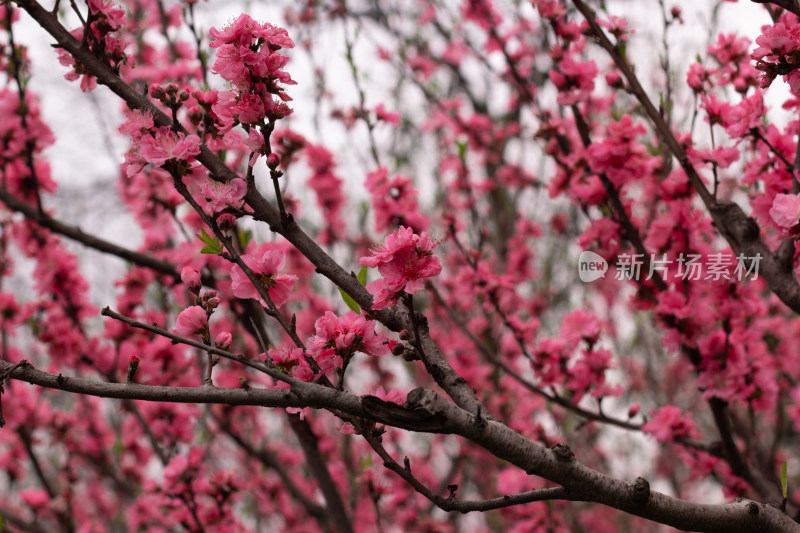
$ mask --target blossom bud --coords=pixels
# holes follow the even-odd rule
[[[267,165],[272,171],[276,170],[280,163],[280,158],[276,153],[272,153],[267,156]]]
[[[150,96],[156,99],[160,100],[164,98],[167,92],[158,84],[153,84],[150,89]]]
[[[204,307],[209,314],[211,313],[219,306],[220,300],[219,298],[210,298],[206,300],[205,300],[203,304]]]
[[[179,100],[182,102],[184,102],[188,100],[190,96],[189,92],[185,90],[184,90],[180,92],[179,96]]]
[[[191,267],[184,267],[181,272],[181,281],[192,293],[197,294],[199,293],[201,286],[201,277],[199,271]]]
[[[225,331],[223,331],[216,336],[215,341],[215,347],[222,350],[229,350],[231,346],[232,342],[232,333]]]
[[[135,355],[131,355],[129,358],[129,363],[126,374],[127,376],[126,381],[131,384],[134,380],[134,377],[138,368],[139,362],[139,358]]]
[[[233,229],[236,221],[236,219],[233,215],[229,213],[225,213],[217,217],[216,221],[221,231],[227,231]]]
[[[624,83],[618,73],[613,71],[606,73],[605,80],[608,85],[613,88],[624,88]]]
[[[207,300],[212,299],[217,297],[217,294],[215,290],[211,289],[206,291],[205,291],[201,299],[205,302]]]

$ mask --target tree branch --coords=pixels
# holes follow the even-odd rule
[[[715,225],[736,254],[742,253],[747,257],[761,256],[759,271],[774,294],[796,313],[800,313],[800,286],[794,276],[791,267],[775,257],[760,237],[760,229],[754,220],[746,215],[738,204],[726,202],[717,202],[708,190],[697,172],[689,161],[686,153],[666,123],[645,92],[620,49],[612,43],[597,22],[594,13],[583,0],[572,1],[587,21],[597,43],[607,52],[628,82],[630,91],[643,107],[658,134],[682,167],[692,186],[697,192],[710,213]]]
[[[84,232],[80,228],[66,224],[54,218],[10,194],[6,189],[0,186],[0,199],[8,208],[21,213],[28,219],[43,227],[83,244],[98,251],[116,256],[132,263],[172,277],[175,281],[180,281],[180,274],[171,262],[159,259],[147,254],[136,252]]]
[[[54,389],[102,397],[183,403],[242,405],[254,405],[266,407],[307,407],[340,411],[350,415],[413,431],[457,434],[481,446],[494,455],[523,469],[530,475],[540,476],[561,486],[568,492],[571,499],[598,503],[684,530],[733,533],[758,531],[769,532],[800,532],[800,526],[779,510],[767,505],[747,501],[717,505],[695,504],[652,491],[644,503],[634,491],[634,485],[590,469],[577,461],[534,444],[507,426],[490,418],[473,415],[430,390],[418,389],[412,390],[404,407],[370,396],[360,398],[348,393],[310,383],[293,381],[291,389],[230,389],[215,387],[174,387],[142,385],[133,383],[116,384],[46,373],[25,364],[9,374],[10,378]],[[0,372],[8,370],[15,365],[0,360]]]
[[[154,123],[159,126],[181,127],[172,123],[171,118],[157,107],[144,95],[137,91],[118,76],[109,65],[74,38],[58,21],[57,14],[47,11],[34,0],[18,0],[18,5],[55,39],[59,46],[72,55],[96,78],[98,83],[105,85],[133,108],[144,109],[153,114]],[[284,237],[315,265],[317,271],[325,276],[350,295],[365,309],[372,309],[372,296],[358,281],[340,266],[311,238],[292,219],[281,217],[279,211],[257,191],[254,184],[250,182],[245,202],[254,210],[253,217],[268,224],[270,228]],[[455,372],[426,331],[420,339],[426,356],[423,362],[434,379],[458,405],[476,414],[481,406],[472,388]],[[197,160],[206,167],[214,178],[227,182],[240,176],[232,170],[211,151],[205,145],[201,145]],[[407,312],[396,306],[392,309],[371,312],[375,317],[393,331],[411,330],[412,322]]]

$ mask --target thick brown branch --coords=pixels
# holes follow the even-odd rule
[[[416,389],[409,394],[405,407],[391,404],[372,397],[359,398],[348,393],[314,384],[301,382],[293,383],[291,389],[229,389],[214,387],[176,387],[152,386],[129,383],[120,384],[49,374],[25,365],[13,371],[10,378],[58,390],[102,397],[185,403],[214,403],[232,405],[254,405],[268,407],[306,407],[337,410],[351,415],[396,427],[417,431],[457,434],[481,446],[499,458],[508,461],[532,475],[540,476],[564,487],[575,500],[599,503],[642,517],[685,530],[734,533],[755,531],[772,532],[800,532],[800,526],[776,508],[753,502],[740,502],[724,505],[694,504],[652,491],[645,503],[633,499],[633,485],[590,469],[574,460],[565,461],[553,452],[531,442],[507,426],[489,418],[472,415],[429,390]],[[0,361],[0,372],[11,369],[12,363]]]

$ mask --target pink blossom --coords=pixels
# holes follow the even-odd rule
[[[643,432],[651,433],[659,442],[664,442],[671,441],[683,438],[695,438],[699,436],[691,419],[683,415],[680,408],[672,405],[666,405],[653,414],[653,418],[642,427]]]
[[[184,285],[190,290],[196,293],[199,292],[201,285],[201,279],[199,271],[191,267],[184,267],[181,272],[181,280]]]
[[[229,350],[232,344],[232,334],[227,331],[223,331],[218,334],[215,338],[215,347],[224,350]]]
[[[203,167],[192,167],[183,178],[183,180],[192,196],[207,215],[212,216],[231,207],[238,209],[242,207],[247,191],[246,183],[241,178],[235,178],[228,182],[222,182],[210,179]]]
[[[373,309],[383,309],[396,301],[399,291],[414,295],[424,288],[425,280],[435,277],[441,272],[441,265],[437,257],[432,254],[437,245],[426,231],[417,236],[411,228],[401,226],[398,230],[386,237],[384,246],[373,247],[371,256],[360,258],[360,264],[372,267],[377,267],[383,278],[370,283],[367,287],[376,297],[373,305]]]
[[[386,338],[375,333],[376,322],[366,318],[352,311],[340,317],[329,311],[315,321],[315,335],[308,339],[308,350],[310,355],[319,361],[320,366],[324,367],[323,360],[328,360],[336,356],[349,356],[358,351],[371,356],[378,356],[387,353],[388,349],[384,343]]]
[[[589,95],[594,88],[594,79],[598,73],[597,66],[593,60],[583,62],[575,61],[571,56],[567,55],[558,65],[558,69],[554,69],[549,72],[550,79],[559,91],[559,95],[557,99],[558,103],[562,105],[571,105],[583,100]]]
[[[782,228],[788,229],[797,225],[800,221],[800,195],[790,194],[777,194],[773,202],[772,207],[769,211],[769,213],[775,223]]]
[[[342,425],[339,429],[339,431],[343,434],[357,434],[357,432],[355,428],[352,423],[348,422],[346,422],[342,424]]]
[[[178,316],[176,322],[176,328],[172,330],[176,335],[183,336],[189,336],[203,331],[207,326],[208,316],[203,307],[195,305],[184,309]]]
[[[285,260],[285,255],[283,251],[277,250],[267,250],[260,257],[247,254],[242,255],[242,259],[253,272],[257,279],[268,292],[270,298],[276,306],[280,306],[290,298],[293,285],[297,279],[295,275],[279,274],[277,273],[284,268]],[[261,299],[257,289],[253,285],[239,265],[234,265],[231,270],[232,292],[237,298],[249,298],[261,300],[265,304]]]
[[[375,391],[373,395],[380,399],[384,401],[401,405],[405,404],[405,395],[398,391],[391,388],[387,393],[383,386],[379,386]]]
[[[23,502],[34,510],[45,509],[50,505],[51,499],[50,497],[44,489],[32,488],[24,489],[18,492],[18,495]]]
[[[119,131],[132,137],[134,141],[138,142],[143,136],[151,131],[154,127],[153,114],[149,111],[143,111],[138,109],[129,112],[126,116],[126,121],[119,127]]]
[[[619,39],[624,41],[628,39],[630,34],[634,33],[633,29],[628,28],[628,20],[620,17],[611,15],[606,19],[599,19],[598,21],[601,26],[609,30],[610,33]]]
[[[305,358],[304,351],[300,348],[290,348],[281,347],[268,350],[269,358],[278,369],[292,377],[305,381],[310,381],[314,378],[314,374]]]
[[[185,135],[182,133],[176,133],[169,128],[165,127],[160,127],[156,131],[154,136],[143,136],[140,142],[141,146],[140,153],[141,157],[146,161],[157,166],[163,165],[166,161],[175,159],[188,160],[193,156],[200,153],[200,139],[195,135]]]
[[[776,58],[776,56],[785,55],[794,51],[800,49],[800,36],[798,33],[798,25],[793,25],[790,29],[783,22],[772,25],[766,25],[761,28],[762,33],[755,41],[758,46],[752,54],[752,58],[758,60]]]
[[[429,225],[428,219],[419,212],[418,197],[419,193],[410,178],[400,175],[390,176],[387,168],[382,166],[374,171],[368,173],[366,177],[366,186],[371,195],[376,230],[380,232],[388,231],[399,225],[410,227],[417,231],[424,231]]]
[[[307,181],[307,185],[315,192],[317,205],[321,208],[322,214],[327,224],[327,229],[321,237],[322,243],[327,244],[337,239],[344,229],[344,223],[341,217],[341,213],[346,201],[342,188],[343,180],[335,174],[336,164],[333,154],[323,146],[308,144],[305,149],[306,162],[313,172]]]
[[[582,309],[578,309],[564,316],[561,323],[560,332],[560,337],[568,344],[573,346],[584,339],[590,346],[597,342],[601,333],[602,325],[595,314]]]
[[[400,120],[400,114],[396,112],[390,112],[386,110],[384,104],[380,104],[375,108],[376,118],[378,119],[394,125],[399,124]]]
[[[111,31],[116,31],[126,22],[124,10],[110,0],[88,0],[88,5],[91,11],[95,15],[100,15],[102,21],[110,27]]]
[[[718,147],[699,150],[690,147],[686,150],[691,162],[696,163],[701,162],[714,164],[722,169],[727,168],[739,159],[739,151],[735,146],[729,147],[718,146]]]
[[[208,180],[203,189],[202,193],[206,201],[206,205],[202,208],[207,215],[212,215],[230,207],[240,208],[243,204],[247,191],[246,183],[242,179],[236,178],[229,182],[225,183],[212,180]]]
[[[58,57],[59,62],[62,66],[73,67],[73,70],[65,74],[63,77],[69,81],[74,81],[80,78],[81,82],[80,86],[82,91],[87,92],[91,91],[97,87],[97,82],[95,77],[85,72],[85,68],[77,62],[71,54],[62,48],[58,48],[56,52]],[[83,40],[84,27],[79,27],[69,33],[78,40]]]
[[[695,62],[690,65],[687,74],[687,84],[691,89],[697,93],[704,92],[707,86],[710,86],[709,75],[707,70],[699,63]]]
[[[728,134],[734,138],[740,139],[749,134],[752,130],[760,128],[763,123],[763,118],[766,112],[761,92],[756,92],[749,97],[743,98],[740,103],[732,107],[727,114],[725,118],[724,125]]]
[[[213,39],[209,46],[213,48],[218,48],[226,44],[234,44],[240,47],[249,47],[253,37],[253,32],[260,24],[253,19],[248,15],[243,13],[232,23],[221,30],[214,28],[209,29],[209,33]]]
[[[284,29],[267,24],[262,24],[254,20],[248,15],[242,14],[235,22],[222,30],[211,28],[210,33],[213,38],[210,47],[218,49],[212,70],[241,89],[249,90],[258,82],[258,78],[272,78],[287,84],[294,84],[289,75],[281,70],[288,58],[277,53],[278,48],[293,47],[293,43]]]

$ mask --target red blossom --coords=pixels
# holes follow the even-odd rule
[[[425,281],[438,275],[441,271],[441,266],[437,257],[432,254],[437,245],[426,231],[417,236],[411,228],[401,226],[398,230],[386,237],[384,245],[375,247],[371,251],[371,256],[360,258],[360,264],[372,267],[377,267],[383,278],[370,283],[366,288],[376,295],[373,305],[373,309],[382,309],[396,302],[399,293],[415,294],[424,288]]]

